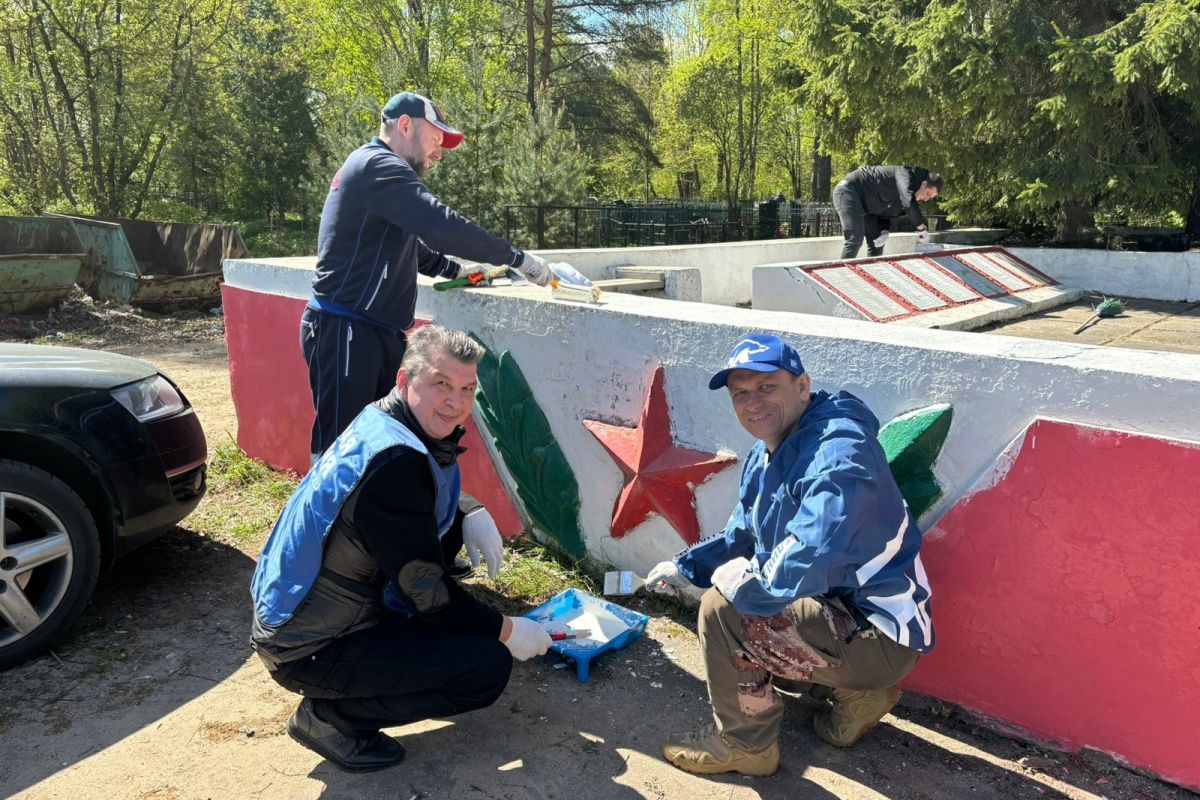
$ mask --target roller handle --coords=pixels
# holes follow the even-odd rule
[[[488,280],[488,274],[484,272],[474,272],[465,277],[434,283],[433,288],[437,291],[445,291],[451,289],[473,286]]]

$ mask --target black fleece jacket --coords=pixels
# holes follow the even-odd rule
[[[928,177],[929,171],[923,168],[904,165],[865,166],[848,174],[842,181],[857,191],[862,200],[865,213],[884,218],[897,217],[905,213],[915,227],[927,223],[914,194]]]
[[[499,636],[503,617],[467,593],[446,571],[447,555],[438,536],[434,502],[435,487],[428,460],[424,454],[408,450],[377,468],[365,479],[347,504],[341,519],[361,538],[383,574],[399,588],[415,618],[422,624],[430,626],[468,629]],[[446,439],[432,440],[422,429],[406,403],[394,392],[376,402],[377,407],[395,417],[418,436],[441,466],[451,465],[464,450],[457,444],[466,431],[460,427]],[[461,529],[464,507],[474,502],[467,496],[467,504],[462,503],[453,526]]]

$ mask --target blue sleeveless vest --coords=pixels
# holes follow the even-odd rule
[[[325,541],[345,502],[375,462],[382,463],[397,455],[397,448],[403,447],[426,454],[436,483],[435,505],[439,535],[444,534],[454,520],[460,492],[460,476],[457,463],[440,467],[417,436],[395,418],[373,406],[367,406],[316,463],[291,496],[276,523],[259,558],[251,584],[251,591],[258,620],[276,627],[291,618],[311,590],[320,572]],[[395,610],[404,611],[402,598],[389,581],[384,592],[384,603]]]

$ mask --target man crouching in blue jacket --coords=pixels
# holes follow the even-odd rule
[[[671,592],[693,584],[704,589],[698,624],[715,724],[667,740],[663,756],[679,769],[699,774],[738,773],[761,776],[775,773],[779,760],[778,736],[784,707],[776,689],[792,694],[805,691],[830,702],[813,720],[818,737],[841,748],[854,744],[894,706],[900,695],[897,684],[934,645],[929,584],[918,553],[922,535],[898,488],[878,439],[879,422],[861,400],[846,392],[810,392],[810,380],[795,350],[777,335],[751,333],[735,345],[724,368],[710,379],[710,390],[727,387],[739,423],[758,440],[744,462],[739,499],[722,535],[708,537],[652,570],[647,580],[653,590]]]

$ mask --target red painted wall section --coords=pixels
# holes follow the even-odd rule
[[[311,391],[299,341],[299,322],[307,301],[222,285],[222,297],[230,368],[231,390],[238,422],[238,444],[245,453],[278,469],[292,470],[303,476],[309,469],[310,434],[314,415]]]
[[[309,466],[310,432],[314,414],[307,372],[299,342],[299,322],[306,304],[305,300],[222,285],[222,294],[230,368],[231,390],[238,421],[238,444],[245,453],[274,467],[305,474]],[[503,536],[512,537],[525,527],[503,484],[473,421],[469,418],[463,444],[469,450],[460,460],[464,490],[488,507]]]
[[[915,690],[942,697],[1072,748],[1087,746],[1122,755],[1126,760],[1187,786],[1200,787],[1200,656],[1200,614],[1194,601],[1200,581],[1200,443],[1185,443],[1038,419],[1006,456],[1014,456],[1009,469],[994,485],[962,499],[928,532],[922,551],[932,585],[937,644],[906,683]]]

